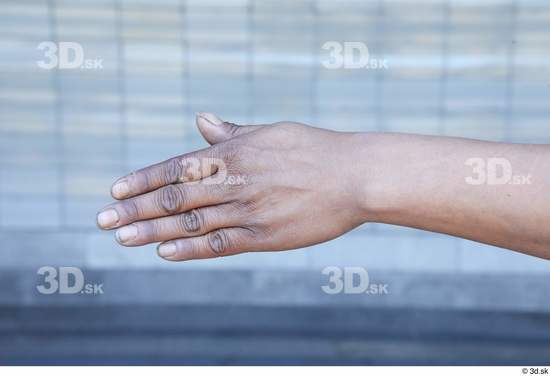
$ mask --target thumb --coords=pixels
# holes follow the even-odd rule
[[[238,136],[261,128],[261,125],[242,126],[227,122],[225,122],[213,114],[201,112],[196,114],[196,122],[199,130],[207,142],[211,144],[216,144]]]

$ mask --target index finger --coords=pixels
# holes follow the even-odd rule
[[[207,148],[172,158],[167,160],[133,172],[117,180],[113,185],[111,189],[111,193],[112,197],[118,200],[129,198],[145,193],[150,192],[167,185],[171,184],[197,181],[212,175],[216,173],[216,170],[211,168],[203,168],[203,161],[206,159],[212,159],[214,155],[214,147]]]

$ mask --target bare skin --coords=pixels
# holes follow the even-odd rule
[[[117,229],[116,240],[125,247],[159,242],[158,254],[166,260],[179,261],[232,255],[244,252],[289,250],[324,242],[339,236],[364,223],[371,222],[389,223],[444,233],[506,248],[544,258],[550,258],[550,145],[528,145],[495,143],[464,139],[400,134],[334,132],[296,123],[284,122],[268,125],[240,126],[222,121],[213,114],[197,114],[198,128],[211,147],[177,157],[135,172],[118,180],[112,187],[112,196],[117,200],[98,213],[98,225],[105,230]]]

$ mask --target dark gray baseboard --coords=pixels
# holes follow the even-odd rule
[[[469,365],[476,364],[511,365],[546,364],[550,362],[550,315],[540,314],[441,310],[309,307],[265,307],[232,305],[175,306],[110,305],[106,306],[75,306],[26,307],[4,306],[0,308],[0,363],[5,364],[317,364],[363,364],[370,365],[393,364],[456,364]]]

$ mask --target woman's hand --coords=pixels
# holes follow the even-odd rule
[[[356,142],[354,134],[323,130],[296,123],[283,122],[270,125],[239,126],[222,121],[212,114],[197,114],[197,126],[211,147],[177,157],[135,172],[117,181],[112,188],[112,196],[118,201],[104,208],[97,216],[98,225],[104,229],[116,229],[117,242],[128,247],[160,242],[158,252],[161,257],[174,261],[209,258],[251,251],[266,251],[285,250],[312,245],[334,238],[363,223],[366,219],[360,183],[355,179],[354,162],[361,145]]]

